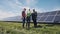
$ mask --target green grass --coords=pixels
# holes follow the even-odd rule
[[[30,29],[28,31],[26,28],[22,28],[22,23],[18,23],[8,22],[0,22],[0,34],[60,34],[60,25],[49,26],[45,26],[49,24],[37,24],[41,26],[43,27],[41,28],[34,28],[32,22],[30,25]]]

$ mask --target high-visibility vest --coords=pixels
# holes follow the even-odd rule
[[[27,17],[30,17],[31,15],[31,11],[28,11],[27,13]]]

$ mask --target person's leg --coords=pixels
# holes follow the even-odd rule
[[[37,27],[37,23],[35,19],[35,27]]]
[[[28,26],[28,30],[30,27],[30,21],[29,19]]]
[[[34,27],[37,27],[37,23],[35,19],[34,20]]]
[[[26,28],[28,27],[28,21],[27,19]]]
[[[33,20],[34,24],[34,28],[35,26],[35,20]]]
[[[35,28],[34,18],[33,21],[33,22]]]
[[[24,29],[25,21],[25,16],[23,19],[23,27]]]
[[[26,29],[27,27],[27,22],[26,24]]]
[[[30,16],[28,19],[28,29],[30,29]]]
[[[27,16],[27,19],[26,28],[28,28],[28,22],[29,20]]]

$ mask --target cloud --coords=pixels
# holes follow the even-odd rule
[[[54,11],[60,10],[60,8],[56,7],[58,8],[53,8],[53,12]]]
[[[32,8],[32,10],[35,9],[38,13],[42,13],[47,11],[46,10],[42,8]]]
[[[18,2],[18,0],[10,0],[12,1],[7,0],[9,6],[11,6],[11,8],[15,9],[22,8],[22,3]]]
[[[35,2],[35,0],[26,0],[27,4],[30,4],[31,2]]]
[[[26,0],[27,4],[30,4],[31,0]]]
[[[26,6],[22,6],[24,5],[17,0],[7,0],[1,3],[5,4],[3,5],[5,6],[0,6],[0,19],[7,18],[7,17],[11,17],[20,15],[21,17],[21,13],[23,9],[24,8],[28,8],[26,9],[30,8]],[[9,7],[10,7],[10,8],[9,9]]]
[[[31,7],[29,6],[35,6],[37,2],[36,0],[26,0],[26,1],[27,6]]]
[[[50,10],[46,10],[43,8],[38,8],[34,7],[35,5],[36,7],[37,1],[38,0],[25,0],[24,3],[26,1],[25,5],[20,2],[17,0],[3,0],[3,2],[0,2],[1,3],[5,4],[3,5],[4,6],[0,5],[0,19],[8,17],[16,16],[17,15],[21,15],[21,13],[24,7],[25,8],[28,10],[30,8],[32,11],[33,8],[36,9],[36,10],[38,13],[41,12],[39,13],[46,12],[54,10],[60,10],[60,8],[58,7],[54,7],[54,8]],[[31,8],[32,5],[33,7]]]
[[[16,16],[16,14],[11,12],[5,12],[4,10],[0,10],[0,19],[1,19],[9,17]]]
[[[26,0],[27,6],[28,7],[33,10],[31,11],[33,11],[34,8],[38,13],[46,12],[47,11],[43,8],[39,8],[35,7],[38,2],[37,0]],[[31,7],[32,5],[32,9]]]
[[[0,2],[4,5],[0,5],[0,19],[4,18],[11,17],[19,15],[21,15],[21,9],[23,6],[21,5],[23,4],[17,1],[19,0],[7,0]],[[9,9],[9,7],[10,7],[10,8]]]
[[[60,10],[60,7],[55,7],[49,10],[45,10],[49,12],[50,11],[51,12],[52,11],[56,11]]]

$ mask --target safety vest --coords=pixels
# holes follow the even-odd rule
[[[27,11],[27,17],[30,17],[31,15],[31,11]]]

